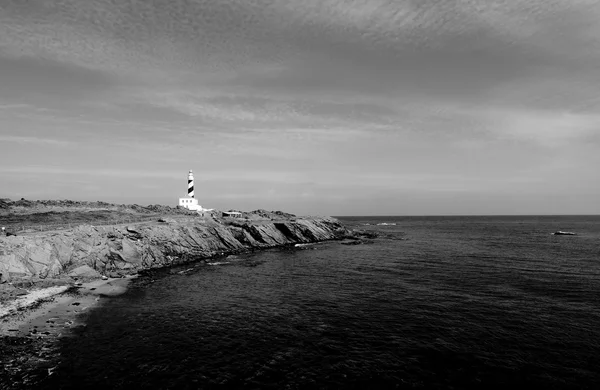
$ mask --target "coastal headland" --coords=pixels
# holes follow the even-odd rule
[[[179,207],[158,206],[116,205],[98,202],[46,201],[23,201],[11,202],[4,199],[0,205],[0,222],[7,226],[8,235],[0,238],[0,282],[1,288],[0,302],[21,295],[24,291],[11,291],[10,286],[22,289],[31,286],[47,287],[67,285],[74,280],[90,280],[102,278],[119,278],[146,270],[177,265],[219,256],[267,248],[345,238],[351,234],[336,219],[328,217],[298,217],[288,213],[259,210],[242,214],[241,218],[222,218],[218,212],[206,217]]]
[[[217,257],[263,249],[356,237],[333,217],[299,217],[288,213],[260,210],[242,213],[239,218],[222,217],[218,211],[204,216],[180,207],[158,206],[118,205],[99,202],[7,200],[0,199],[0,225],[5,226],[8,234],[0,236],[0,344],[3,367],[0,377],[14,384],[26,385],[51,374],[59,359],[53,346],[57,338],[74,334],[79,327],[84,327],[85,310],[100,302],[104,298],[124,292],[128,283],[138,275],[151,275],[154,270],[190,263],[201,263]]]

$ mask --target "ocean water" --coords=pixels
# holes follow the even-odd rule
[[[543,389],[600,389],[600,216],[546,217],[340,217],[347,226],[376,231],[381,235],[369,243],[349,246],[333,242],[286,250],[274,250],[225,258],[210,264],[181,267],[138,280],[124,296],[106,299],[104,305],[88,314],[86,329],[61,342],[63,357],[59,370],[39,387],[56,388],[247,388],[266,389],[333,388],[504,389],[517,385]],[[552,236],[555,230],[575,231],[577,236]]]

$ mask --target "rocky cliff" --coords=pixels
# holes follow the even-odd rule
[[[131,226],[97,227],[86,225],[65,231],[33,235],[0,237],[0,271],[3,280],[34,279],[53,278],[64,274],[88,276],[99,276],[103,274],[112,276],[133,273],[141,270],[168,266],[218,255],[255,249],[336,239],[346,236],[348,231],[334,218],[301,218],[293,220],[288,220],[227,224],[201,219],[194,223],[181,223],[174,221]]]

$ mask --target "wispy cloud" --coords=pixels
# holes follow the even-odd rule
[[[598,134],[600,130],[600,114],[576,114],[568,112],[558,112],[527,110],[511,110],[490,113],[491,120],[499,124],[496,129],[498,137],[502,137],[535,142],[543,145],[555,147],[563,146],[568,142],[577,140],[587,142],[590,135]]]
[[[25,144],[36,144],[50,146],[69,146],[73,144],[72,142],[68,141],[46,138],[27,137],[19,136],[10,136],[0,135],[0,142],[12,143]]]
[[[31,108],[31,106],[27,104],[0,104],[0,110],[8,110],[12,111],[15,110]]]
[[[19,166],[6,166],[0,167],[0,172],[7,174],[28,175],[52,175],[61,176],[65,175],[96,176],[102,176],[118,178],[131,178],[135,177],[144,178],[170,178],[177,177],[178,172],[174,171],[137,170],[117,169],[85,169],[74,166],[70,167],[31,165],[21,165]]]

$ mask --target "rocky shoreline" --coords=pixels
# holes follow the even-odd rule
[[[126,291],[127,286],[135,276],[104,280],[100,279],[61,288],[53,287],[35,290],[27,295],[36,300],[31,305],[18,307],[15,311],[1,318],[0,326],[0,389],[14,389],[29,388],[53,375],[61,361],[58,345],[60,339],[73,336],[85,330],[86,326],[85,322],[86,316],[90,309],[109,297],[119,295]]]
[[[129,226],[113,226],[109,227],[86,225],[63,231],[5,237],[0,237],[0,271],[2,275],[0,286],[0,365],[0,382],[3,388],[27,388],[51,375],[61,361],[56,346],[59,339],[85,330],[85,311],[102,301],[106,297],[124,292],[128,283],[140,274],[149,282],[153,274],[168,267],[251,251],[331,240],[358,239],[334,218],[321,217],[254,221],[228,221],[200,218],[193,222],[179,222],[165,218],[160,221]]]
[[[130,226],[103,226],[83,225],[68,230],[27,235],[0,237],[0,319],[48,296],[59,293],[69,286],[75,288],[82,283],[102,279],[128,277],[142,272],[199,261],[205,261],[214,257],[276,247],[290,246],[321,241],[356,238],[334,218],[319,217],[315,218],[300,218],[272,221],[221,221],[210,218],[199,218],[193,222],[179,222],[166,218],[154,223],[147,223]]]
[[[0,264],[1,282],[41,281],[64,276],[91,278],[97,278],[102,275],[113,277],[134,274],[141,270],[175,265],[219,255],[272,247],[345,238],[350,233],[334,218],[309,218],[273,221],[230,221],[224,222],[208,218],[199,218],[194,221],[179,222],[163,218],[158,222],[137,224],[129,226],[103,226],[83,225],[68,230],[16,236],[0,237]]]

